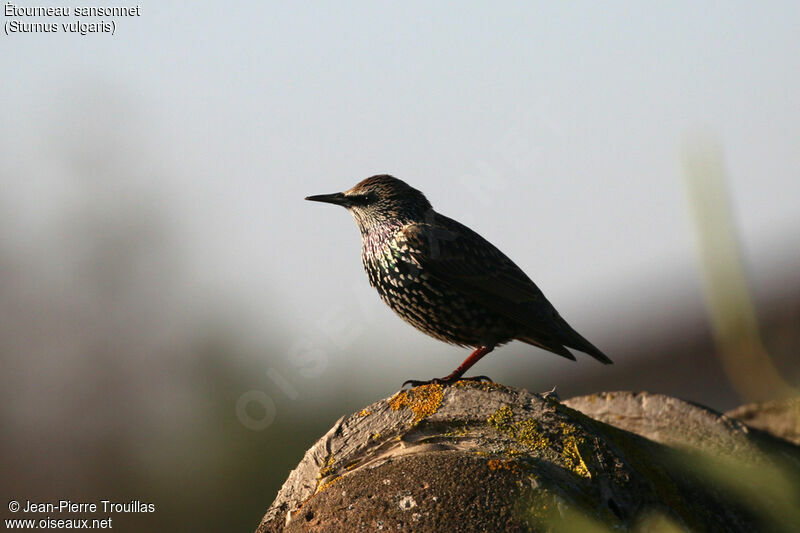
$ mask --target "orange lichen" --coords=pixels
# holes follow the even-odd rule
[[[522,471],[518,462],[511,460],[507,460],[491,459],[488,463],[490,470],[497,470],[501,469],[508,470],[514,473],[521,473]]]
[[[336,476],[318,487],[314,495],[318,494],[323,491],[330,487],[333,484],[341,480],[343,476]]]
[[[367,416],[371,414],[371,411],[370,411],[365,408],[366,409],[362,409],[356,416],[361,417]]]
[[[411,425],[414,425],[437,412],[442,403],[444,394],[442,384],[430,384],[418,386],[408,391],[401,391],[388,402],[391,409],[397,411],[407,406],[414,414],[414,419]]]

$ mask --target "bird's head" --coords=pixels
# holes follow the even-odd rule
[[[388,175],[376,175],[363,180],[350,189],[344,192],[306,197],[306,200],[330,203],[340,205],[348,209],[353,216],[362,232],[367,233],[374,228],[393,223],[405,223],[423,220],[431,208],[431,205],[422,193],[400,180]]]

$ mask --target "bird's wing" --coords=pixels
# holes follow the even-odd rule
[[[525,273],[497,248],[473,231],[452,219],[436,214],[432,220],[408,225],[402,229],[409,256],[422,272],[426,272],[441,282],[472,298],[482,305],[520,324],[522,329],[535,331],[545,336],[552,336],[555,323],[560,317],[541,291]]]
[[[606,364],[613,362],[609,358],[571,327],[558,313],[542,292],[524,272],[497,248],[479,235],[462,224],[437,213],[424,222],[407,225],[403,230],[408,255],[418,268],[486,307],[518,324],[521,328],[516,338],[574,360],[574,356],[564,346],[579,350]]]

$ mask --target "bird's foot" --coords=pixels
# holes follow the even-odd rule
[[[560,398],[557,392],[557,386],[555,386],[549,391],[545,392],[541,395],[543,399],[547,399],[551,398],[555,400],[560,402]]]
[[[412,388],[424,385],[435,384],[448,385],[453,384],[459,381],[475,381],[479,382],[483,381],[492,382],[492,379],[484,375],[479,376],[465,377],[451,377],[449,376],[441,378],[434,378],[430,380],[408,380],[404,382],[401,388],[405,388],[409,384]]]
[[[473,381],[480,382],[484,381],[492,383],[493,381],[490,377],[483,375],[478,375],[480,376],[462,377],[454,380],[454,382],[459,381]]]

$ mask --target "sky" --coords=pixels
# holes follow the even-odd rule
[[[465,354],[424,337],[396,319],[373,294],[360,265],[358,231],[344,210],[302,201],[306,195],[341,191],[372,174],[391,173],[423,191],[437,210],[464,223],[492,241],[526,271],[577,330],[611,352],[616,334],[645,313],[680,314],[684,300],[700,304],[700,280],[681,166],[682,155],[703,139],[720,148],[747,268],[757,287],[800,264],[796,238],[800,230],[800,4],[793,2],[498,2],[303,2],[158,2],[142,2],[139,18],[116,18],[116,35],[0,35],[3,105],[0,126],[0,215],[5,241],[20,253],[48,255],[46,237],[61,220],[87,209],[113,214],[119,202],[142,197],[174,235],[175,256],[185,267],[182,282],[189,294],[203,294],[186,304],[202,314],[211,304],[257,346],[275,323],[290,335],[281,348],[284,365],[309,352],[302,347],[320,346],[344,368],[373,365],[379,352],[384,371],[408,378],[406,366],[435,374],[448,373]]]

